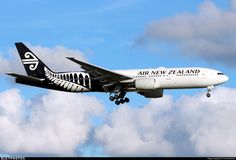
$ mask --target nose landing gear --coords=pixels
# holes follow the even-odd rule
[[[213,86],[209,86],[208,88],[207,86],[207,90],[206,97],[210,98],[209,97],[212,95],[210,94],[211,90],[215,87]]]
[[[212,95],[208,92],[206,95],[207,98],[208,96],[208,98]]]

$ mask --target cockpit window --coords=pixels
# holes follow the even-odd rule
[[[223,73],[219,72],[218,71],[217,75],[225,75]]]

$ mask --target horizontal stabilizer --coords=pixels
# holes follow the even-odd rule
[[[36,77],[22,75],[14,73],[5,73],[11,76],[16,77],[16,78],[29,81],[34,82],[40,83],[44,81],[44,79],[34,78]]]

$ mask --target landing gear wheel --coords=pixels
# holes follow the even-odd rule
[[[209,98],[211,95],[212,94],[208,93],[205,95]]]
[[[111,96],[108,98],[112,101],[114,101],[116,99],[112,96]]]
[[[116,100],[115,103],[117,105],[121,104],[120,103],[120,101]]]
[[[120,103],[123,104],[125,103],[125,100],[124,99],[120,99]]]
[[[123,103],[128,103],[129,101],[129,99],[125,97],[126,93],[122,88],[123,87],[119,84],[116,84],[114,89],[110,94],[110,95],[109,99],[112,101],[114,101],[116,105],[125,104]]]
[[[127,103],[130,101],[129,98],[125,98],[124,101]]]

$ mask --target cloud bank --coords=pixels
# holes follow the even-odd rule
[[[10,89],[0,93],[0,152],[7,154],[27,154],[69,156],[80,155],[82,149],[81,146],[90,144],[95,147],[102,148],[105,155],[112,156],[235,156],[236,138],[235,139],[236,129],[234,123],[236,120],[236,89],[220,87],[213,90],[211,99],[205,97],[205,93],[201,93],[191,96],[183,96],[175,101],[172,96],[167,95],[160,99],[153,99],[147,104],[140,108],[134,108],[128,105],[122,105],[118,108],[110,113],[106,113],[105,108],[96,98],[79,94],[71,94],[51,91],[48,93],[32,99],[24,99],[21,95],[19,90],[15,89]],[[103,120],[101,125],[93,125],[91,119],[95,116]]]
[[[173,44],[181,49],[184,54],[190,56],[197,56],[203,58],[208,61],[221,63],[227,66],[236,66],[234,61],[236,58],[236,4],[236,0],[230,0],[230,8],[227,10],[223,10],[219,8],[211,1],[205,1],[199,8],[197,13],[183,13],[157,21],[150,23],[146,29],[144,35],[137,41],[143,45],[143,42],[160,44],[164,42],[169,44]]]
[[[141,108],[135,109],[128,106],[122,106],[112,113],[109,116],[103,126],[99,127],[96,131],[95,136],[100,145],[104,146],[106,152],[112,156],[235,156],[236,138],[235,139],[236,129],[234,123],[236,120],[235,113],[236,115],[236,89],[233,89],[221,87],[213,91],[213,96],[209,99],[205,97],[205,93],[198,94],[193,96],[183,96],[179,99],[175,101],[171,96],[165,96],[161,99],[153,99],[147,104]]]
[[[41,154],[56,155],[71,156],[76,155],[76,149],[78,145],[83,144],[88,140],[92,125],[90,121],[93,116],[98,116],[103,110],[102,104],[94,97],[77,94],[71,94],[51,91],[47,94],[37,97],[34,99],[26,100],[20,95],[20,91],[16,89],[10,89],[0,93],[0,126],[1,130],[0,135],[0,153],[19,154]]]

